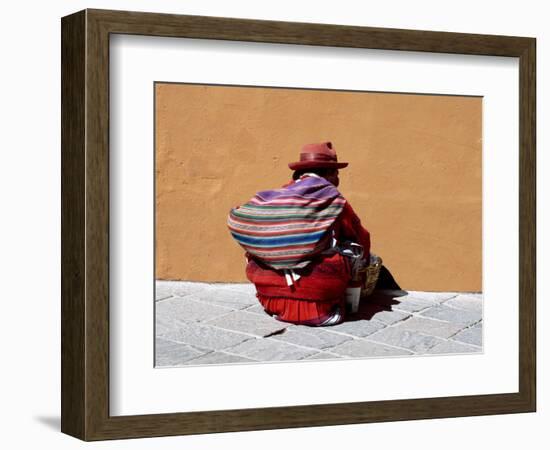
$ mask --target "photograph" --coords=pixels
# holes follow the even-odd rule
[[[424,420],[536,412],[536,38],[529,33],[503,34],[487,25],[478,30],[443,31],[436,25],[402,28],[391,19],[380,27],[326,20],[322,23],[287,20],[137,11],[83,9],[61,17],[61,383],[61,432],[85,441],[367,424]]]
[[[154,85],[155,223],[155,368],[169,368],[208,365],[246,364],[483,353],[482,204],[482,96],[188,83],[155,81]]]

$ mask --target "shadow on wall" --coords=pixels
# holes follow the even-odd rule
[[[377,282],[375,288],[377,290],[401,290],[401,288],[395,280],[393,276],[389,270],[382,264]]]

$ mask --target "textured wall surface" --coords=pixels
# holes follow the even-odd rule
[[[482,231],[482,185],[481,98],[442,96],[174,84],[156,84],[156,275],[158,279],[209,281],[245,281],[243,251],[230,236],[225,222],[229,208],[245,202],[258,190],[280,187],[292,175],[286,163],[298,160],[301,144],[331,140],[341,160],[351,164],[340,172],[340,190],[352,205],[371,234],[372,251],[380,255],[403,289],[434,291],[481,291]]]

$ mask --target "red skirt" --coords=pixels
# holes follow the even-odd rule
[[[267,313],[274,316],[279,320],[296,324],[317,325],[340,323],[344,318],[345,312],[345,292],[351,278],[351,269],[347,258],[337,253],[327,255],[322,255],[310,263],[306,268],[295,271],[301,276],[292,286],[288,286],[283,271],[274,270],[252,259],[248,262],[246,270],[247,278],[256,285],[257,297]]]

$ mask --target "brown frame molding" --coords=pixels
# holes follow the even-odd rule
[[[85,10],[62,18],[61,24],[62,38],[62,280],[62,403],[61,428],[63,432],[84,440],[94,440],[256,430],[511,413],[536,411],[536,158],[536,40],[531,38],[301,23],[102,10]],[[498,56],[519,57],[520,67],[519,214],[519,392],[502,394],[248,409],[127,416],[109,416],[109,71],[109,34],[130,34],[259,42]]]

